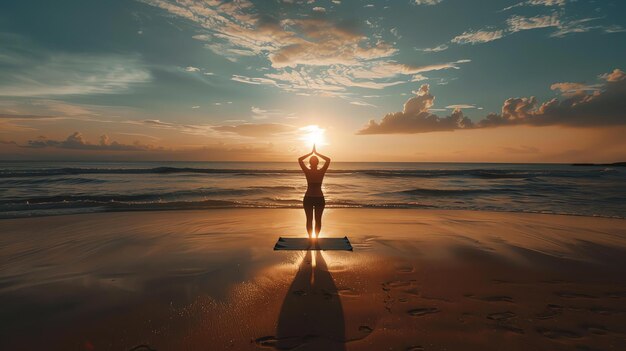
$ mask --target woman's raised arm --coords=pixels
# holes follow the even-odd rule
[[[328,168],[330,164],[331,159],[328,157],[316,151],[315,154],[321,158],[325,161],[325,163],[321,169],[321,171],[325,172]]]
[[[315,152],[313,151],[309,152],[309,153],[302,156],[298,158],[298,162],[300,166],[303,171],[307,171],[305,170],[307,169],[303,161],[308,157],[312,155]]]

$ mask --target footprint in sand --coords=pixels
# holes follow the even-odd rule
[[[560,297],[565,298],[573,298],[571,299],[580,298],[596,298],[596,296],[594,296],[582,293],[570,292],[556,292],[555,294]]]
[[[413,281],[409,281],[397,280],[395,281],[391,281],[383,283],[382,282],[383,289],[384,291],[388,291],[392,289],[395,289],[412,286],[411,285]]]
[[[553,304],[549,304],[545,307],[547,308],[542,312],[534,316],[538,319],[549,319],[553,318],[558,315],[562,314],[563,308],[564,307],[559,305]]]
[[[407,311],[408,314],[412,316],[417,317],[440,312],[440,309],[439,309],[435,307],[427,307],[423,308],[417,308]]]
[[[506,324],[499,324],[497,327],[500,329],[518,334],[524,334],[524,330],[515,326]]]
[[[150,346],[146,345],[138,345],[129,350],[130,351],[156,351],[156,349],[152,349]]]
[[[577,333],[577,332],[565,330],[555,329],[541,328],[537,328],[536,331],[543,336],[552,339],[574,339],[581,338],[581,334]]]
[[[512,297],[508,296],[501,295],[497,295],[495,296],[488,296],[480,298],[478,298],[484,301],[495,302],[511,302],[512,304],[513,300]]]
[[[472,294],[465,294],[464,296],[468,298],[476,299],[489,302],[508,302],[512,303],[514,302],[512,297],[504,295],[496,295],[490,296],[478,297]]]
[[[589,309],[591,312],[604,315],[614,315],[621,314],[624,312],[620,312],[622,311],[612,309],[600,307],[594,307]]]
[[[514,313],[509,311],[505,311],[505,312],[492,313],[488,315],[487,314],[487,318],[492,320],[499,321],[506,321],[513,318],[517,317],[518,316]]]
[[[404,292],[411,295],[418,296],[420,295],[419,290],[416,288],[411,288],[404,290]]]
[[[605,335],[610,332],[609,331],[605,326],[596,324],[586,324],[582,325],[582,328],[593,334],[598,335]]]
[[[520,328],[513,325],[509,324],[509,321],[518,316],[514,313],[509,311],[494,313],[487,315],[488,319],[496,321],[496,328],[506,331],[511,332],[518,334],[524,334],[524,330]]]
[[[395,270],[399,273],[410,273],[414,272],[414,268],[411,266],[401,266],[403,267],[399,267]]]

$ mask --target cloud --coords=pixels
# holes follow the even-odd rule
[[[477,31],[467,31],[455,37],[451,41],[452,43],[461,44],[471,44],[484,43],[496,40],[501,38],[505,35],[503,30],[479,30]]]
[[[526,30],[541,28],[552,27],[557,27],[561,25],[561,21],[556,13],[551,15],[537,16],[533,17],[513,16],[507,19],[508,29],[509,32],[514,33],[519,31]]]
[[[367,102],[360,100],[354,100],[356,101],[351,101],[350,104],[359,106],[372,107],[377,107],[377,106]]]
[[[421,49],[421,51],[428,52],[440,52],[448,49],[449,48],[448,45],[444,44],[441,44],[435,47]]]
[[[620,25],[592,25],[591,22],[601,19],[601,17],[574,19],[561,17],[563,11],[545,15],[539,15],[531,17],[516,15],[509,17],[506,21],[506,26],[499,29],[491,28],[474,31],[467,31],[453,38],[450,42],[458,44],[474,44],[490,42],[521,31],[545,28],[553,28],[556,30],[550,34],[550,37],[563,37],[572,33],[581,33],[593,30],[602,30],[606,33],[615,33],[625,31]],[[535,1],[531,0],[506,8],[505,10],[515,7],[529,5],[563,6],[566,1],[559,1],[539,0]]]
[[[589,25],[589,22],[594,21],[601,18],[583,18],[583,19],[567,21],[560,22],[558,26],[556,26],[558,30],[550,35],[552,37],[562,37],[568,34],[575,33],[582,33],[590,31],[594,29],[606,29],[607,27],[599,25]]]
[[[415,74],[433,71],[448,69],[459,69],[459,64],[468,63],[472,61],[468,59],[457,60],[457,61],[438,64],[424,65],[420,66],[404,64],[390,64],[388,65],[390,68],[399,70],[402,74]]]
[[[417,75],[413,75],[412,79],[411,77],[411,82],[415,82],[419,81],[428,80],[428,77],[426,77],[421,74],[415,74]]]
[[[265,84],[266,85],[271,85],[275,86],[277,85],[275,80],[270,79],[261,77],[250,77],[238,75],[232,75],[231,80],[243,83],[255,85]]]
[[[492,113],[475,123],[463,116],[461,109],[456,108],[450,116],[440,117],[430,112],[435,98],[431,95],[427,84],[422,85],[416,95],[407,101],[402,112],[387,114],[379,123],[373,120],[356,134],[410,134],[461,129],[488,128],[501,126],[522,125],[544,126],[555,125],[578,127],[587,127],[621,125],[626,125],[624,117],[626,110],[626,73],[618,68],[613,71],[599,76],[602,81],[596,88],[589,89],[587,85],[567,82],[553,84],[551,89],[563,92],[563,100],[555,98],[542,104],[534,97],[509,98],[505,100],[500,113]]]
[[[618,33],[626,30],[619,25],[610,25],[594,24],[604,17],[594,17],[574,19],[563,16],[564,10],[557,11],[555,10],[550,14],[530,17],[518,15],[513,15],[505,21],[505,25],[500,28],[489,27],[485,29],[477,30],[469,30],[453,38],[450,42],[457,44],[472,44],[485,43],[496,40],[521,31],[544,28],[552,28],[556,29],[549,36],[555,38],[560,38],[572,33],[584,33],[593,30],[601,30],[607,33]],[[503,9],[502,12],[516,7],[527,6],[542,6],[563,7],[568,2],[564,0],[530,0],[521,2]]]
[[[21,120],[49,120],[62,119],[63,117],[48,115],[36,115],[14,114],[4,114],[0,113],[0,119]]]
[[[203,135],[205,136],[212,133],[212,126],[208,125],[200,125],[182,124],[162,121],[157,119],[147,119],[149,120],[137,121],[126,121],[126,123],[133,124],[137,124],[153,128],[160,129],[166,129],[173,130],[177,131],[181,133],[195,135]]]
[[[22,124],[25,122],[47,122],[68,120],[89,121],[96,120],[90,117],[87,117],[80,113],[79,110],[74,110],[70,107],[68,107],[68,115],[42,114],[26,114],[28,113],[12,114],[0,113],[0,133],[12,131],[32,131],[38,129],[28,126]],[[51,106],[50,108],[37,111],[48,112],[52,112],[56,110]],[[38,104],[36,105],[46,106],[46,99],[41,104],[36,100],[33,105]],[[61,110],[64,108],[60,106],[57,110]],[[76,112],[78,114],[72,114],[72,112]]]
[[[206,2],[153,0],[141,0],[149,5],[160,8],[175,16],[186,19],[199,26],[203,32],[192,37],[206,43],[205,47],[233,62],[243,56],[254,55],[268,60],[270,71],[263,77],[249,77],[242,75],[233,75],[231,79],[238,82],[256,85],[268,85],[301,95],[346,96],[345,91],[350,88],[381,89],[410,81],[412,77],[411,70],[389,59],[399,52],[394,43],[383,41],[384,29],[378,28],[379,33],[362,34],[352,22],[335,22],[325,18],[305,18],[292,16],[279,19],[261,14],[250,1],[244,0],[229,2],[210,1]],[[425,66],[412,74],[432,70],[458,67],[454,64],[449,64]]]
[[[544,6],[548,7],[557,6],[561,7],[565,5],[567,1],[568,0],[527,0],[529,1],[524,1],[507,7],[502,10],[503,11],[509,10],[513,8],[525,6]]]
[[[608,82],[618,82],[622,81],[626,79],[626,73],[623,71],[619,69],[614,69],[612,72],[603,74],[602,74],[598,77],[605,80]]]
[[[99,143],[93,144],[87,141],[82,134],[78,132],[74,132],[64,140],[60,140],[48,139],[42,136],[34,140],[29,140],[26,145],[21,145],[22,147],[31,148],[45,148],[49,147],[67,149],[104,151],[141,151],[154,150],[158,149],[153,146],[143,144],[136,142],[133,144],[123,144],[116,141],[113,141],[105,134],[100,137]]]
[[[583,83],[571,82],[562,82],[560,83],[555,83],[550,86],[550,90],[560,91],[563,96],[571,96],[583,93],[587,91],[598,91],[602,89],[602,84],[588,85]]]
[[[392,46],[377,39],[371,40],[367,37],[356,32],[349,26],[338,25],[325,19],[306,19],[301,18],[278,20],[265,16],[259,15],[250,1],[244,0],[220,3],[216,1],[202,2],[176,2],[161,0],[143,0],[144,3],[163,9],[176,16],[184,18],[201,26],[207,32],[193,37],[210,43],[208,48],[214,48],[216,53],[229,57],[252,54],[267,57],[274,68],[301,65],[353,64],[361,60],[391,56],[397,51]],[[317,12],[326,11],[323,7],[316,6],[313,10]]]
[[[106,94],[126,92],[134,86],[151,81],[151,75],[137,56],[116,55],[108,54],[104,55],[72,54],[60,52],[55,52],[39,48],[33,44],[11,37],[0,37],[3,41],[3,51],[0,57],[0,65],[4,66],[3,76],[0,82],[0,96],[11,97],[49,97],[53,96]]]
[[[287,113],[281,110],[273,109],[265,109],[253,106],[251,108],[252,118],[257,120],[262,119],[281,117],[286,118],[292,118],[296,116],[292,113]]]
[[[417,5],[435,5],[440,3],[444,0],[414,0],[414,3]]]
[[[92,115],[95,113],[86,107],[67,103],[62,101],[52,100],[40,99],[30,103],[33,105],[42,107],[49,111],[59,113],[65,116],[69,116],[73,117],[78,116],[85,116]]]
[[[413,97],[408,100],[405,104],[402,112],[391,113],[384,116],[380,123],[370,119],[369,124],[356,133],[361,135],[372,134],[407,134],[453,130],[467,127],[471,127],[472,124],[468,117],[464,117],[460,109],[455,110],[450,116],[444,117],[440,117],[429,112],[429,108],[433,106],[435,97],[429,93],[429,84],[423,84]]]
[[[446,106],[446,109],[471,109],[476,108],[476,106],[468,104],[453,104],[455,105],[450,105]]]
[[[326,20],[317,19],[288,20],[291,29],[303,36],[291,38],[289,43],[269,53],[269,59],[274,68],[294,67],[300,65],[328,66],[333,65],[356,65],[366,60],[377,59],[388,57],[396,53],[397,49],[380,40],[374,41],[348,27],[340,27]]]
[[[392,61],[384,61],[370,62],[360,67],[352,67],[334,66],[321,73],[310,67],[287,68],[278,73],[267,73],[264,78],[251,78],[239,76],[232,79],[252,84],[261,84],[274,85],[284,90],[305,94],[313,93],[322,96],[332,96],[341,97],[349,101],[355,101],[360,104],[357,100],[351,99],[351,95],[346,92],[347,88],[383,89],[387,87],[405,83],[405,80],[389,80],[397,76],[408,76],[413,81],[429,79],[420,73],[448,69],[460,69],[459,65],[470,62],[470,60],[456,60],[458,61],[427,65],[412,65],[402,64]]]
[[[185,68],[185,71],[190,72],[196,72],[200,71],[200,69],[196,67],[190,66],[189,66]]]
[[[252,137],[267,137],[275,135],[294,131],[294,127],[289,125],[274,123],[259,124],[245,123],[246,124],[218,126],[212,128],[220,132],[236,134],[241,136]]]
[[[326,11],[327,10],[323,7],[322,7],[317,6],[312,9],[312,10],[316,12],[320,12],[325,13]]]
[[[606,33],[617,33],[626,32],[626,29],[619,25],[611,25],[604,27],[605,34]]]

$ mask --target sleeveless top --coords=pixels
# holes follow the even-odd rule
[[[323,173],[318,170],[316,171],[308,170],[310,171],[305,172],[306,177],[307,181],[307,190],[304,196],[315,197],[324,197],[321,187],[325,172]]]

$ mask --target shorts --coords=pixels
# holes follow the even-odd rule
[[[308,207],[324,207],[325,205],[325,199],[324,197],[312,196],[305,196],[303,200],[303,204],[305,208]]]

